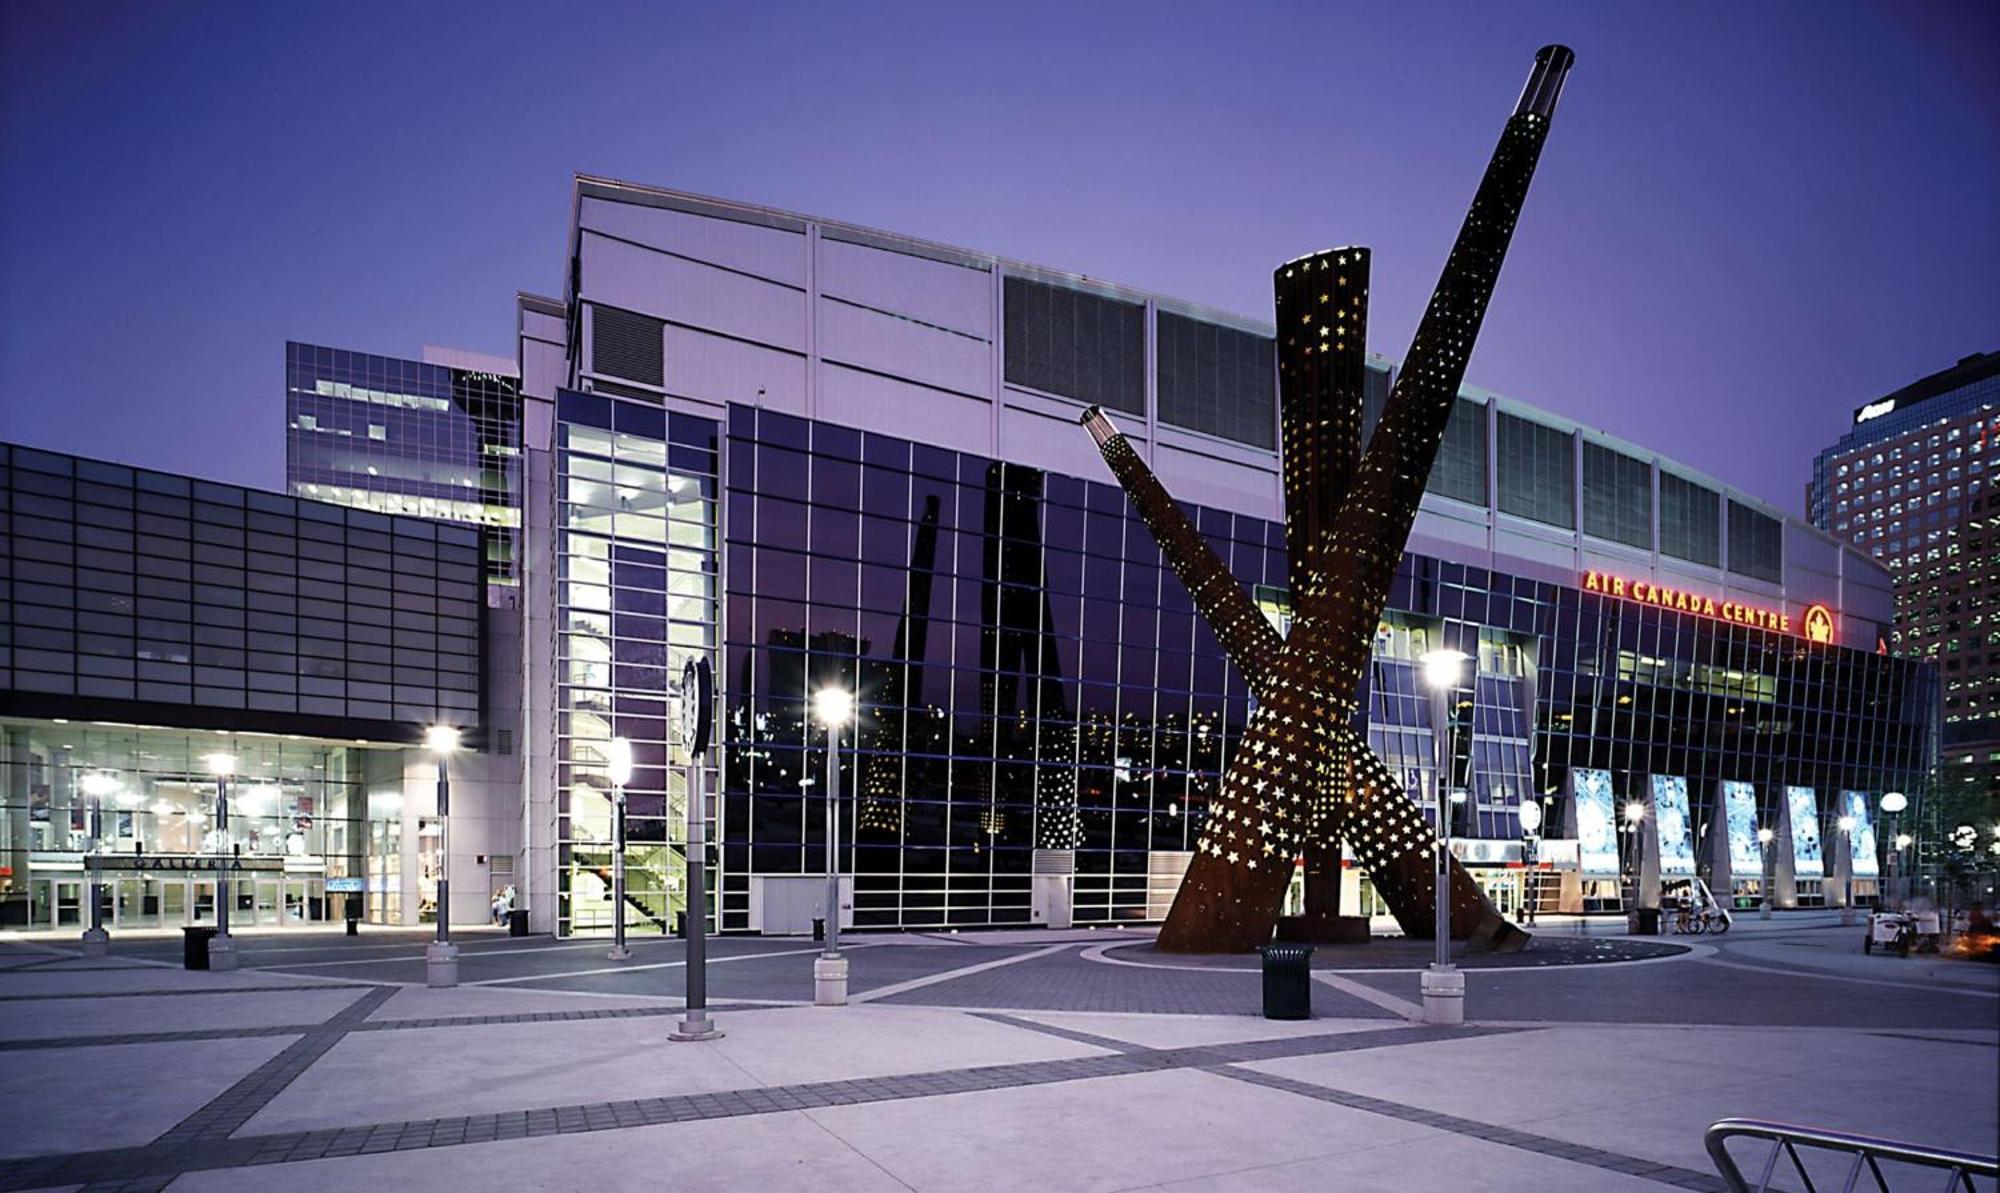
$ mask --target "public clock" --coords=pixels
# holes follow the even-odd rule
[[[688,660],[683,669],[680,692],[679,727],[682,742],[691,758],[701,756],[708,749],[710,730],[713,722],[712,709],[714,697],[712,671],[706,658],[696,657]]]

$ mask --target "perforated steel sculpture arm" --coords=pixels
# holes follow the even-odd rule
[[[1344,813],[1349,842],[1396,909],[1407,933],[1426,935],[1414,916],[1427,875],[1427,830],[1414,803],[1392,797],[1396,778],[1369,752],[1352,748],[1356,694],[1382,611],[1549,125],[1572,54],[1562,46],[1544,47],[1490,162],[1372,440],[1336,517],[1308,546],[1310,567],[1302,591],[1293,594],[1298,618],[1276,657],[1256,655],[1263,678],[1255,711],[1209,810],[1203,834],[1158,942],[1164,950],[1234,952],[1269,940],[1294,857]],[[1452,933],[1517,948],[1526,936],[1505,922],[1463,870],[1453,870]],[[1339,809],[1329,809],[1324,797],[1332,773],[1344,757],[1355,768]]]
[[[1417,808],[1404,797],[1394,773],[1347,723],[1329,727],[1328,749],[1300,757],[1301,764],[1317,767],[1317,799],[1338,809],[1337,823],[1357,815],[1374,828],[1357,847],[1357,858],[1408,935],[1427,938],[1435,933],[1427,857],[1436,837]],[[1123,436],[1095,406],[1081,420],[1161,548],[1163,556],[1192,595],[1196,608],[1261,699],[1272,661],[1282,654],[1285,643]],[[1452,881],[1461,901],[1483,905],[1485,896],[1454,859]],[[1488,908],[1455,926],[1455,935],[1465,937],[1498,916]],[[1407,854],[1416,864],[1397,864]]]

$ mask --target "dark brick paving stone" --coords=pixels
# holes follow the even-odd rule
[[[300,993],[321,990],[350,989],[380,989],[374,983],[317,983],[309,984],[233,986],[163,990],[119,991],[99,991],[66,993],[0,994],[0,1002],[49,1001],[64,1001],[80,999],[137,998],[210,996],[253,993]]]

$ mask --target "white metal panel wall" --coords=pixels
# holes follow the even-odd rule
[[[804,291],[697,262],[586,234],[580,247],[584,295],[589,301],[623,308],[693,327],[798,351],[806,350],[806,308]]]
[[[668,324],[665,330],[666,387],[671,393],[718,405],[733,402],[758,405],[802,416],[806,409],[806,361],[803,356]]]
[[[834,423],[876,431],[941,447],[992,456],[990,402],[848,368],[832,362],[821,362],[818,379],[818,416]]]
[[[817,304],[817,347],[821,357],[981,398],[990,396],[993,372],[991,346],[985,341],[822,297]]]
[[[821,237],[819,244],[817,279],[820,292],[990,340],[997,322],[991,272]]]
[[[799,232],[633,203],[620,203],[585,197],[579,219],[584,229],[597,229],[614,236],[802,288],[806,283],[806,237]]]

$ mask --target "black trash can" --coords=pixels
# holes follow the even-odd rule
[[[210,926],[184,926],[184,968],[188,970],[206,970],[210,969],[208,948],[210,942],[217,934],[217,928]]]
[[[1661,910],[1657,908],[1650,908],[1642,907],[1637,910],[1637,935],[1656,936],[1660,934],[1661,928]]]
[[[508,913],[508,933],[510,937],[525,937],[529,935],[528,913],[527,909],[511,909]]]
[[[1310,995],[1310,958],[1315,949],[1309,944],[1275,943],[1259,949],[1262,962],[1263,1013],[1266,1018],[1282,1020],[1302,1020],[1311,1018]]]
[[[674,936],[681,939],[686,939],[688,934],[686,915],[686,911],[675,911],[673,925]]]
[[[812,939],[822,943],[825,939],[825,928],[826,922],[823,917],[815,917],[813,920],[813,926]]]

